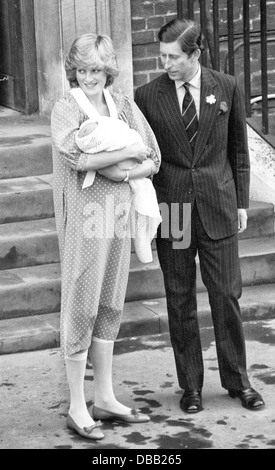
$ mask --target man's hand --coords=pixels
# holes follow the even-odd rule
[[[241,233],[245,231],[247,227],[247,213],[246,209],[238,209],[238,233]]]

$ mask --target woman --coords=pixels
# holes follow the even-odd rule
[[[109,93],[108,88],[118,74],[116,58],[111,39],[105,35],[86,34],[74,40],[65,63],[66,75],[71,88],[54,106],[51,119],[53,146],[54,200],[61,261],[62,290],[61,297],[61,352],[65,362],[70,395],[70,406],[66,425],[88,439],[102,439],[104,436],[96,420],[112,419],[130,423],[148,422],[149,417],[129,408],[116,400],[112,383],[112,363],[114,342],[119,330],[124,303],[129,271],[131,244],[128,229],[128,219],[131,196],[128,180],[147,177],[156,173],[160,164],[160,153],[155,137],[145,118],[132,100],[121,94]],[[87,110],[89,106],[102,116],[115,116],[125,121],[142,136],[143,141],[116,151],[91,154],[82,153],[75,143],[75,136],[81,125],[88,117]],[[88,413],[84,393],[84,379],[88,352],[93,365],[95,392],[92,416]],[[138,163],[131,171],[126,172],[120,169],[117,164],[129,158]],[[83,189],[83,181],[88,170],[97,171],[93,185]],[[87,104],[86,112],[80,104],[79,97]]]

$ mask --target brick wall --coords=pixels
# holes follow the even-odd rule
[[[159,47],[157,35],[161,26],[177,16],[177,0],[131,0],[132,28],[133,53],[134,65],[134,84],[135,88],[153,79],[163,72],[159,57]],[[251,45],[251,75],[252,95],[258,95],[261,91],[261,55],[260,42]],[[227,47],[227,0],[220,0],[219,8],[220,12],[219,29],[220,27],[220,48],[221,70],[225,71]],[[234,0],[234,24],[235,46],[242,42],[243,24],[243,0]],[[250,24],[251,36],[255,39],[259,38],[260,28],[260,0],[249,0],[250,10]],[[269,93],[275,93],[275,40],[268,42],[268,63]],[[268,38],[275,38],[275,0],[270,0],[267,2],[268,14]],[[235,57],[235,74],[242,79],[243,77],[243,46],[238,46]],[[194,0],[195,18],[199,22],[199,2]],[[212,0],[206,0],[207,6],[207,11],[211,13]]]
[[[157,35],[158,31],[163,25],[177,16],[177,0],[131,0],[132,26],[133,55],[134,77],[134,86],[136,87],[146,83],[162,73],[162,68],[159,59],[159,47]]]
[[[250,26],[250,30],[251,40],[256,42],[251,42],[251,93],[253,97],[261,94],[261,54],[260,31],[261,26],[260,5],[260,0],[249,0]],[[268,69],[268,93],[275,93],[275,0],[269,0],[267,3],[267,20],[268,42],[267,47]],[[243,13],[242,0],[238,0],[234,2],[234,28],[236,53],[235,54],[235,74],[239,77],[240,81],[244,80],[244,73],[243,69],[244,59],[244,49],[242,44],[243,26]],[[220,20],[219,24],[220,30],[220,44],[221,68],[223,72],[226,68],[227,40],[227,15],[226,0],[220,0]]]

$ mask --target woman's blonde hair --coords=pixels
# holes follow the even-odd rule
[[[110,37],[106,35],[98,35],[90,33],[92,34],[85,34],[81,36],[74,41],[66,58],[65,65],[66,76],[72,89],[79,86],[76,77],[76,70],[83,67],[84,68],[89,67],[96,69],[104,70],[107,74],[106,87],[110,86],[119,74],[114,46]]]

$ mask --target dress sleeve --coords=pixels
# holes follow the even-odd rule
[[[51,116],[51,131],[53,144],[59,154],[60,158],[63,158],[71,168],[77,171],[85,171],[86,164],[88,157],[88,155],[82,152],[78,147],[75,141],[76,134],[82,124],[83,118],[81,120],[81,113],[77,103],[75,103],[68,97],[64,97],[55,103]]]
[[[155,136],[152,129],[144,116],[134,101],[129,98],[130,97],[125,96],[123,106],[121,111],[118,117],[126,122],[129,126],[131,128],[137,131],[141,136],[144,143],[147,147],[151,148],[151,154],[149,158],[152,160],[155,166],[155,172],[156,174],[159,170],[161,162],[161,155],[159,147]]]

